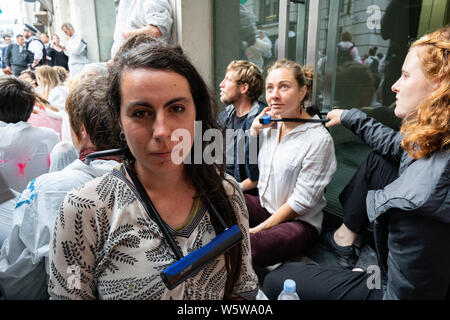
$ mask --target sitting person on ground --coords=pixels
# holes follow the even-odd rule
[[[51,106],[49,102],[40,96],[39,94],[35,93],[36,97],[36,101],[34,106],[33,111],[28,121],[31,124],[36,127],[44,127],[52,129],[58,134],[61,140],[61,133],[63,117],[63,113],[55,107]]]
[[[102,158],[94,160],[88,165],[84,163],[86,156],[92,152],[124,147],[104,98],[105,79],[97,77],[79,84],[68,98],[67,108],[73,133],[73,144],[79,151],[80,157],[62,171],[45,174],[33,179],[17,200],[15,208],[12,214],[13,220],[11,233],[2,246],[0,253],[0,294],[6,299],[45,299],[49,297],[47,291],[50,267],[48,255],[50,236],[59,207],[68,192],[83,185],[87,182],[110,171],[121,164],[113,159]]]
[[[33,88],[34,89],[36,89],[38,85],[37,84],[36,76],[33,70],[25,70],[21,72],[19,78],[29,83]]]
[[[345,110],[335,109],[328,113],[328,126],[342,124],[362,139],[373,151],[340,195],[344,213],[343,223],[337,230],[325,234],[322,245],[337,256],[339,265],[352,270],[358,257],[354,242],[373,221],[374,244],[379,264],[377,278],[369,279],[373,274],[348,270],[294,263],[282,267],[267,275],[264,284],[264,291],[269,298],[274,299],[281,289],[282,279],[288,278],[295,279],[300,299],[448,299],[450,292],[450,208],[449,199],[450,181],[450,133],[449,129],[450,109],[450,64],[448,58],[450,51],[450,27],[445,27],[422,37],[412,45],[402,67],[402,75],[392,87],[396,95],[395,115],[403,120],[400,133],[374,120],[358,109]]]
[[[305,104],[311,96],[313,74],[311,70],[290,60],[282,59],[274,63],[268,70],[266,81],[266,98],[269,106],[259,115],[255,119],[250,130],[251,135],[250,144],[259,136],[260,148],[258,158],[259,177],[258,184],[259,196],[244,194],[250,217],[252,260],[255,265],[262,267],[271,266],[304,252],[315,244],[321,231],[323,216],[322,210],[326,204],[324,196],[325,187],[330,183],[336,169],[336,162],[333,139],[322,123],[304,122],[271,122],[267,124],[260,124],[259,119],[266,114],[276,118],[318,118],[317,114],[312,116],[306,111]]]
[[[64,84],[60,82],[60,79],[56,70],[49,66],[46,65],[36,68],[35,72],[38,85],[40,89],[38,93],[45,99],[49,101],[51,105],[63,111],[65,110],[65,105],[68,94],[68,91]]]
[[[218,123],[225,129],[229,129],[234,130],[233,141],[226,141],[226,165],[227,173],[233,176],[240,184],[242,191],[257,195],[257,181],[251,181],[248,177],[249,175],[248,170],[257,170],[251,175],[258,178],[257,163],[253,166],[249,163],[249,155],[245,148],[246,137],[255,117],[262,112],[266,105],[258,100],[262,93],[264,88],[264,80],[260,70],[255,64],[244,60],[235,60],[230,63],[227,68],[225,77],[220,84],[220,99],[227,107],[218,114]]]
[[[69,79],[69,73],[64,67],[58,66],[53,66],[53,69],[57,72],[61,85],[62,83],[65,87]]]
[[[106,63],[89,63],[84,66],[80,74],[80,81],[82,81],[92,76],[101,75],[106,75],[107,71]]]
[[[208,129],[217,129],[215,114],[218,109],[204,81],[179,46],[143,42],[134,48],[117,53],[109,70],[107,96],[123,138],[128,146],[124,165],[110,173],[98,178],[67,194],[56,221],[50,247],[50,274],[49,293],[53,299],[210,299],[255,298],[258,287],[257,278],[251,266],[247,213],[243,196],[235,180],[224,173],[224,168],[213,163],[194,164],[186,159],[193,150],[195,121],[202,121],[201,138]],[[226,252],[221,252],[204,267],[171,290],[164,283],[160,276],[161,271],[176,262],[179,255],[183,256],[205,246],[223,229],[214,211],[230,226],[238,224],[244,238]],[[81,279],[79,289],[73,290],[70,281],[71,274],[67,273],[68,268],[78,271]],[[162,221],[157,224],[146,208],[151,200]],[[191,136],[181,142],[170,139],[175,130]],[[202,155],[207,145],[200,143]],[[72,261],[73,255],[80,258]]]
[[[60,141],[53,149],[50,155],[50,160],[51,164],[50,165],[49,172],[60,171],[62,170],[74,161],[79,158],[79,153],[71,141]]]
[[[6,189],[1,191],[2,196],[1,200],[4,201],[0,203],[0,247],[8,236],[12,228],[12,213],[14,209],[15,205],[15,201],[20,194],[9,188],[7,192]],[[4,199],[5,195],[8,191],[12,193],[12,198],[8,199]],[[1,298],[1,293],[0,296]]]
[[[34,178],[49,171],[49,155],[53,148],[59,141],[57,133],[53,129],[38,127],[33,127],[28,121],[32,112],[36,100],[35,93],[29,84],[13,76],[1,76],[0,79],[0,153],[0,172],[7,182],[10,188],[20,193],[33,178]]]

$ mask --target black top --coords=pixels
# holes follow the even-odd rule
[[[67,70],[69,70],[68,65],[68,56],[63,52],[65,51],[58,51],[50,47],[47,51],[47,56],[52,57],[50,58],[52,59],[48,61],[50,64],[50,61],[52,66],[61,66],[65,68]]]

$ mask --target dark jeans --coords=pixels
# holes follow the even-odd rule
[[[282,288],[284,279],[293,279],[297,284],[297,292],[301,299],[337,300],[346,299],[358,300],[373,299],[381,299],[383,294],[382,289],[369,289],[368,280],[371,275],[364,272],[357,272],[335,268],[330,268],[296,262],[290,262],[271,272],[264,279],[263,292],[271,299],[275,299]],[[364,231],[369,224],[366,208],[366,196],[368,190],[381,189],[398,177],[398,166],[390,160],[372,152],[358,170],[340,195],[340,199],[344,209],[344,223],[349,229],[358,234]]]
[[[291,220],[279,224],[268,229],[255,233],[250,234],[252,261],[255,265],[262,267],[269,266],[286,260],[305,251],[313,246],[318,239],[318,234],[317,229],[305,222],[298,220]],[[269,218],[271,215],[267,210],[260,205],[259,197],[247,194],[244,195],[249,214],[249,223],[250,227],[254,227]]]
[[[366,197],[369,190],[375,190],[382,189],[393,181],[398,178],[399,165],[390,160],[372,151],[354,175],[351,180],[339,195],[339,199],[342,205],[344,215],[343,222],[350,230],[357,234],[363,233],[370,224],[367,216],[366,203]]]
[[[301,300],[377,300],[381,299],[383,294],[381,289],[368,289],[371,282],[369,273],[326,267],[300,262],[288,262],[266,275],[263,285],[263,291],[270,300],[276,300],[283,287],[284,280],[291,279],[296,282],[297,293]]]

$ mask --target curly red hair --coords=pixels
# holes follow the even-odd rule
[[[405,119],[400,130],[404,137],[402,141],[402,146],[409,154],[412,158],[417,159],[423,158],[428,156],[436,150],[444,150],[448,148],[450,144],[450,134],[449,130],[450,114],[450,66],[449,62],[450,40],[450,26],[447,26],[431,33],[425,35],[412,44],[411,49],[417,47],[422,70],[429,80],[439,82],[438,88],[433,92],[431,96],[421,103],[417,111],[411,118]]]

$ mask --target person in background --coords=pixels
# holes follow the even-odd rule
[[[302,299],[403,299],[448,299],[450,292],[450,205],[449,200],[450,178],[450,65],[448,57],[450,53],[450,27],[445,27],[425,35],[413,43],[402,66],[402,76],[391,86],[396,98],[395,115],[403,120],[400,133],[384,125],[357,109],[346,110],[336,109],[329,112],[327,127],[342,124],[362,139],[373,151],[355,174],[340,196],[344,214],[343,224],[336,230],[324,235],[322,244],[337,256],[339,265],[349,270],[294,263],[290,263],[268,274],[264,281],[264,293],[273,300],[281,289],[282,279],[290,278],[296,281],[298,293]],[[374,278],[371,273],[351,271],[357,259],[357,251],[354,244],[359,235],[373,222],[374,243],[380,270]]]
[[[245,55],[248,61],[255,63],[259,67],[262,72],[264,63],[264,56],[267,52],[271,52],[272,47],[272,43],[270,39],[265,35],[264,31],[260,30],[258,35],[254,35],[254,37],[249,39],[248,46],[245,50]]]
[[[352,35],[349,31],[345,31],[341,33],[340,43],[339,41],[338,46],[338,65],[341,65],[348,61],[354,61],[360,63],[362,63],[360,58],[358,49],[352,41]]]
[[[16,43],[12,43],[7,47],[5,55],[5,63],[6,67],[5,69],[6,73],[10,73],[15,76],[20,76],[20,73],[28,68],[29,63],[31,63],[30,58],[28,54],[26,49],[25,40],[23,36],[19,34],[16,37]]]
[[[107,71],[106,63],[91,63],[84,66],[81,73],[80,74],[80,81],[82,81],[92,76],[101,75],[106,75]]]
[[[46,55],[45,60],[46,60],[46,64],[50,66],[53,66],[53,61],[51,57],[49,57],[48,53],[51,45],[49,35],[45,33],[41,33],[40,36],[42,42],[44,46],[46,51]]]
[[[25,70],[21,72],[19,78],[30,84],[33,88],[34,89],[36,89],[38,85],[37,84],[36,76],[34,72],[34,71],[29,70]]]
[[[69,76],[69,73],[67,69],[61,66],[53,66],[53,69],[57,72],[60,83],[67,87],[66,84],[68,80]]]
[[[138,34],[147,34],[153,38],[157,38],[165,42],[169,42],[171,35],[171,30],[173,21],[172,12],[172,8],[168,0],[120,0],[114,33],[114,42],[111,51],[111,58],[112,60],[126,39]],[[113,63],[110,60],[108,64]]]
[[[227,66],[225,77],[220,84],[220,99],[227,107],[218,114],[218,124],[225,129],[230,129],[234,130],[233,141],[226,141],[226,163],[227,173],[233,176],[240,185],[242,191],[257,195],[257,181],[251,181],[248,177],[249,175],[248,170],[257,170],[257,165],[249,165],[249,154],[244,149],[247,140],[245,136],[252,124],[255,117],[262,112],[266,105],[258,100],[262,93],[264,88],[264,80],[261,72],[257,65],[251,62],[243,60],[234,60]],[[255,172],[252,176],[257,177],[259,173]],[[234,156],[230,159],[230,155]]]
[[[68,65],[71,77],[78,75],[86,64],[90,62],[89,61],[87,55],[87,42],[79,34],[75,32],[73,25],[67,22],[62,25],[61,30],[65,33],[67,37],[66,50],[68,58]]]
[[[55,107],[62,111],[66,110],[65,109],[65,105],[68,94],[68,91],[64,84],[60,82],[60,79],[56,70],[49,66],[41,66],[36,69],[35,72],[38,85],[40,89],[40,93],[43,98],[49,101],[50,104]]]
[[[5,56],[7,47],[11,44],[11,37],[8,35],[4,35],[3,37],[5,45],[5,46],[1,48],[2,55],[1,64],[1,68],[4,69],[6,68],[5,60]]]
[[[371,47],[369,50],[369,55],[365,61],[364,60],[363,65],[369,69],[372,74],[374,81],[374,85],[375,89],[378,88],[380,82],[379,69],[380,61],[377,56],[376,53],[378,49],[376,46],[375,47]]]
[[[52,41],[48,49],[47,50],[47,56],[51,59],[52,63],[51,65],[55,67],[58,66],[65,68],[67,70],[69,70],[68,62],[69,58],[65,53],[66,49],[65,47],[60,45],[60,40],[59,36],[55,34],[55,35],[52,36]]]
[[[64,113],[55,107],[51,105],[47,100],[43,98],[37,93],[35,93],[36,97],[36,101],[31,115],[27,122],[31,124],[35,127],[44,127],[52,129],[58,134],[61,140],[62,123]]]
[[[29,24],[25,24],[23,34],[25,38],[26,42],[26,48],[30,55],[31,56],[30,61],[31,61],[30,66],[32,70],[35,68],[46,64],[46,51],[45,46],[42,41],[38,39],[35,35],[38,31],[38,30]]]
[[[380,34],[383,40],[389,40],[389,46],[387,50],[385,58],[384,79],[381,90],[382,92],[382,105],[389,106],[395,102],[395,93],[392,92],[391,87],[401,75],[401,66],[407,54],[410,43],[418,38],[417,37],[424,5],[423,0],[390,0],[385,10],[380,22]]]
[[[84,163],[85,157],[93,152],[124,147],[119,135],[119,130],[113,121],[104,97],[106,82],[104,77],[94,77],[79,84],[69,96],[67,103],[67,109],[74,134],[73,144],[81,156],[61,171],[44,174],[32,180],[17,200],[12,216],[12,228],[0,251],[0,296],[6,299],[48,299],[47,291],[50,267],[48,256],[50,236],[59,207],[68,192],[83,185],[87,182],[110,171],[115,167],[120,165],[118,157],[102,158],[93,161],[89,164]]]
[[[98,178],[67,194],[56,220],[49,253],[51,267],[49,289],[50,296],[55,299],[211,299],[255,298],[258,287],[257,278],[251,266],[247,216],[243,197],[235,180],[215,164],[195,164],[183,160],[193,151],[195,121],[202,121],[202,137],[206,130],[216,128],[215,114],[217,107],[204,81],[179,46],[143,42],[129,50],[122,50],[115,57],[109,70],[106,96],[127,147],[125,164],[110,173]],[[184,255],[206,245],[222,230],[211,213],[212,203],[227,225],[238,224],[243,234],[243,240],[226,252],[211,260],[209,264],[170,291],[159,276],[162,270],[176,261],[175,255],[155,221],[149,218],[140,195],[146,192]],[[66,271],[68,267],[78,271],[81,280],[79,290],[73,290],[68,282],[70,275]],[[191,136],[190,143],[183,139],[183,152],[180,156],[180,141],[174,141],[170,138],[175,129]],[[142,186],[142,193],[137,192],[138,180]],[[81,259],[69,260],[74,254]],[[172,151],[181,157],[174,159]],[[87,204],[80,208],[77,203]],[[71,248],[67,252],[66,243]]]
[[[20,193],[32,179],[44,173],[48,172],[50,164],[49,161],[49,154],[59,140],[57,133],[53,130],[46,128],[37,128],[26,122],[32,113],[34,104],[36,99],[34,91],[29,84],[13,76],[1,76],[0,82],[0,130],[0,172],[12,189]]]
[[[313,73],[309,68],[303,67],[291,60],[282,59],[275,62],[268,70],[266,81],[266,99],[269,105],[254,120],[250,130],[250,144],[259,137],[259,148],[258,163],[259,173],[258,186],[259,196],[244,194],[250,217],[250,235],[252,251],[252,261],[256,266],[263,267],[270,266],[284,261],[307,250],[316,243],[322,228],[323,212],[326,202],[324,195],[325,188],[331,180],[336,169],[336,160],[333,139],[321,123],[303,122],[272,122],[262,125],[258,120],[265,114],[275,118],[299,118],[310,119],[314,117],[307,112],[305,104],[311,98]],[[257,180],[249,176],[252,181]]]

